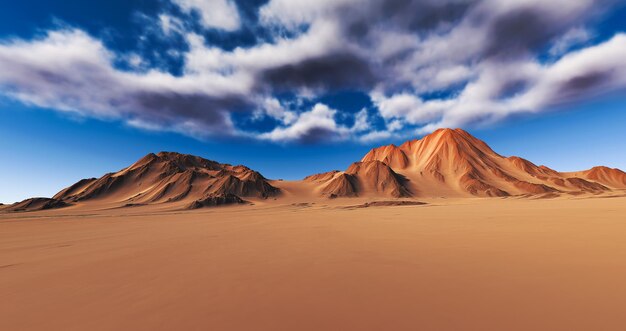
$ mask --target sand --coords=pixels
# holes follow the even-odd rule
[[[0,214],[0,330],[454,330],[623,330],[626,322],[626,198],[571,198],[541,200],[512,198],[427,200],[428,205],[345,208],[341,205],[359,205],[356,199],[265,204],[168,213],[149,206],[106,210],[62,209],[31,213]]]

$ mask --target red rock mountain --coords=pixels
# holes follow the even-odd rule
[[[346,172],[337,172],[308,177],[305,181],[314,181],[320,185],[320,194],[334,197],[371,196],[403,197],[407,196],[424,197],[481,196],[485,197],[521,195],[551,195],[565,193],[579,194],[584,193],[599,193],[626,188],[626,174],[620,170],[603,167],[597,167],[587,171],[572,173],[561,173],[544,166],[538,166],[527,160],[517,157],[504,157],[496,153],[485,143],[460,129],[441,129],[421,139],[408,141],[400,146],[391,145],[372,149],[360,162],[354,163]]]
[[[355,197],[361,195],[381,195],[398,198],[411,196],[410,192],[404,186],[405,179],[392,170],[387,164],[377,160],[371,161],[357,162],[353,164],[344,172],[340,172],[336,171],[307,177],[305,181],[317,183],[321,185],[320,194],[330,198],[343,197]]]
[[[40,210],[66,206],[78,203],[125,206],[174,203],[188,209],[227,204],[244,203],[244,198],[266,198],[280,195],[280,190],[270,184],[261,174],[246,167],[222,164],[195,156],[168,152],[147,155],[132,165],[117,172],[107,174],[100,178],[84,179],[59,192],[51,199],[29,199],[10,207],[20,211]]]
[[[441,129],[418,140],[408,141],[399,146],[392,145],[376,148],[367,153],[360,162],[355,162],[345,171],[334,171],[310,176],[299,182],[269,181],[257,172],[246,167],[222,164],[195,156],[166,152],[147,155],[129,167],[99,178],[84,179],[58,193],[52,198],[33,198],[8,206],[0,206],[2,211],[32,211],[87,204],[100,208],[112,208],[139,205],[162,205],[166,208],[191,209],[229,204],[242,204],[248,199],[256,200],[277,197],[285,193],[285,198],[310,197],[314,196],[331,198],[350,197],[381,197],[398,198],[421,197],[473,197],[538,196],[548,197],[569,194],[600,194],[618,190],[626,190],[626,173],[618,169],[596,167],[585,171],[565,173],[556,171],[515,156],[505,157],[496,153],[485,143],[460,129]]]

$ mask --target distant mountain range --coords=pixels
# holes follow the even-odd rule
[[[359,162],[355,162],[345,171],[335,171],[309,176],[301,181],[268,180],[259,173],[247,167],[222,164],[195,156],[169,152],[148,155],[121,171],[107,174],[100,178],[84,179],[61,191],[51,198],[33,198],[11,205],[0,205],[0,211],[31,211],[76,206],[91,206],[95,208],[116,208],[143,205],[155,205],[176,209],[190,209],[231,204],[241,204],[251,201],[268,201],[276,199],[369,197],[376,198],[475,197],[539,196],[552,197],[563,195],[601,194],[626,188],[626,173],[618,169],[595,167],[586,171],[563,173],[518,157],[505,157],[496,153],[485,143],[460,129],[441,129],[421,139],[408,141],[399,146],[389,145],[373,149]]]

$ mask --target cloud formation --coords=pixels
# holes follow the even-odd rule
[[[178,51],[184,62],[180,73],[171,73],[159,68],[144,68],[140,57],[117,53],[104,46],[103,42],[77,28],[52,30],[33,40],[9,39],[0,42],[0,93],[31,105],[105,119],[117,119],[143,129],[175,131],[198,137],[215,135],[252,137],[263,140],[308,142],[348,139],[367,141],[428,132],[440,127],[453,127],[495,122],[517,113],[537,113],[616,91],[626,90],[626,35],[617,32],[610,39],[598,40],[588,27],[615,3],[609,0],[510,0],[333,0],[305,1],[271,0],[260,7],[249,8],[229,0],[171,0],[183,13],[199,15],[204,30],[216,31],[231,44],[243,35],[241,10],[255,10],[257,21],[244,23],[257,39],[252,45],[230,47],[216,42],[205,33],[193,29],[174,12],[164,12],[153,19],[165,38],[181,37],[187,46]],[[354,90],[371,98],[371,108],[354,113],[319,102],[326,94]],[[236,118],[269,118],[275,123],[271,129],[242,129]],[[127,58],[130,70],[117,64]]]
[[[171,0],[185,12],[191,12],[195,11],[199,14],[202,23],[205,27],[229,31],[233,31],[239,28],[241,23],[237,5],[231,0]]]

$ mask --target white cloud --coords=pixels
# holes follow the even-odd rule
[[[271,97],[266,97],[260,102],[259,111],[262,115],[266,115],[270,117],[280,121],[286,125],[292,124],[298,117],[296,113],[285,108],[278,99]]]
[[[266,24],[280,24],[293,29],[298,28],[301,24],[310,23],[321,17],[331,14],[333,10],[345,4],[356,3],[356,0],[322,0],[310,1],[288,0],[271,0],[260,9],[260,16],[262,21]]]
[[[387,131],[372,131],[368,133],[359,137],[358,140],[361,142],[366,143],[370,143],[379,141],[391,138],[393,135],[391,132]]]
[[[592,38],[592,34],[586,28],[577,27],[570,30],[554,42],[552,46],[549,51],[550,55],[555,56],[559,56],[564,54],[568,51],[573,47],[583,44],[587,42]]]
[[[435,100],[426,102],[416,95],[405,93],[396,94],[390,97],[387,97],[375,91],[371,96],[380,113],[383,118],[388,120],[397,119],[403,122],[413,124],[423,124],[437,119],[451,106],[451,101],[447,100]],[[391,128],[396,128],[400,125],[396,121]]]
[[[240,99],[250,91],[245,79],[228,78],[217,74],[207,73],[177,77],[170,74],[152,70],[144,73],[127,72],[116,69],[113,65],[116,56],[105,48],[101,42],[78,30],[51,31],[42,38],[28,42],[21,40],[14,40],[0,44],[0,85],[3,93],[28,104],[105,119],[120,119],[146,123],[166,129],[179,131],[181,122],[192,120],[197,122],[196,126],[202,126],[207,133],[234,131],[230,126],[227,106],[231,99]]]
[[[239,29],[241,24],[238,9],[234,1],[230,0],[171,0],[175,3],[183,10],[189,12],[196,10],[201,16],[203,25],[208,28],[212,28],[221,29],[227,31],[234,31]]]
[[[350,130],[347,127],[337,124],[335,117],[337,110],[331,109],[326,105],[318,103],[309,111],[299,114],[298,119],[290,125],[285,127],[279,127],[270,132],[259,135],[261,139],[276,141],[299,141],[312,142],[320,140],[328,140],[343,139],[347,138]]]
[[[175,32],[179,33],[183,33],[184,31],[183,23],[177,18],[167,14],[160,14],[158,18],[159,18],[159,25],[161,29],[165,35],[169,35]]]
[[[511,63],[507,66],[489,66],[484,68],[479,79],[468,85],[458,97],[445,100],[433,100],[425,102],[422,106],[436,105],[441,102],[445,102],[449,105],[441,111],[441,119],[420,128],[419,133],[429,132],[440,127],[456,127],[478,122],[487,123],[497,121],[516,113],[536,113],[581,100],[585,100],[609,93],[626,89],[626,48],[626,34],[619,34],[604,43],[568,54],[553,64],[543,65],[529,60]],[[510,95],[500,95],[503,82],[521,80],[526,83],[517,92]]]
[[[360,132],[367,131],[371,129],[371,125],[370,123],[367,109],[365,109],[365,108],[360,111],[354,116],[354,124],[352,128],[353,133],[354,132]]]

